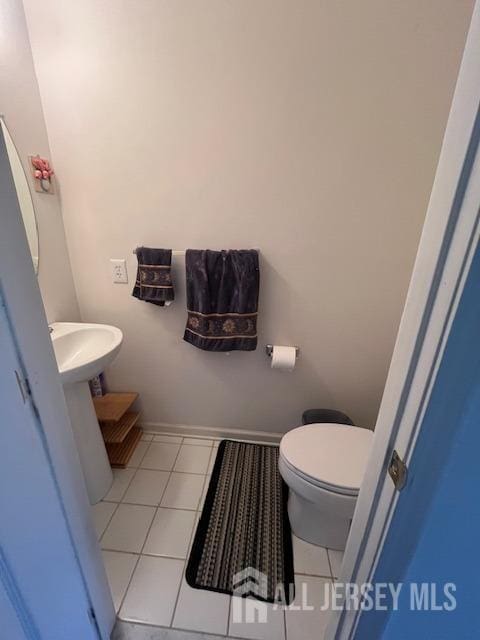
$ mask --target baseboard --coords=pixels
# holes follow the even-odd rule
[[[201,437],[205,437],[226,438],[248,440],[256,442],[278,443],[284,434],[282,433],[244,429],[224,428],[195,425],[182,425],[165,423],[141,421],[141,424],[144,430],[161,434],[167,434],[176,435],[178,434]]]

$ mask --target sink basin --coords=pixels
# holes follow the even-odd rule
[[[123,338],[122,332],[117,328],[109,325],[81,323],[60,322],[50,325],[52,342],[76,444],[88,494],[91,504],[96,504],[106,495],[113,481],[113,476],[91,396],[88,381],[100,373],[113,361],[120,349]]]
[[[61,322],[50,325],[53,330],[51,336],[62,383],[66,384],[90,380],[104,370],[113,360],[120,349],[123,338],[122,332],[117,328],[109,325],[81,323]]]

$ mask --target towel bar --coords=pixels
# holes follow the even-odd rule
[[[172,255],[175,256],[185,256],[186,251],[184,250],[172,250]],[[136,255],[136,250],[133,250],[132,254]]]
[[[185,256],[186,252],[186,250],[172,250],[172,255],[175,256]],[[135,256],[136,254],[136,249],[132,252]],[[257,253],[260,253],[260,250],[258,249],[255,250],[259,252]]]

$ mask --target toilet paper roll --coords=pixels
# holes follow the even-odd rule
[[[284,346],[274,345],[273,348],[271,362],[271,369],[278,369],[282,371],[291,371],[294,369],[296,360],[296,348],[291,346]]]

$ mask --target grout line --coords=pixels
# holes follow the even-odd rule
[[[230,596],[229,601],[228,613],[227,622],[226,636],[228,636],[229,635],[230,627],[231,612],[232,604],[232,600],[233,596]]]
[[[330,578],[335,579],[333,575],[333,569],[332,564],[329,553],[329,549],[327,547],[326,549],[327,553],[327,557],[330,569]]]
[[[158,513],[158,511],[159,507],[157,506],[152,508],[154,508],[154,513],[150,524],[148,528],[142,545],[140,550],[140,554],[143,555],[143,551],[147,540],[149,536],[154,522]],[[162,498],[165,491],[167,485],[166,484],[164,490],[162,493]],[[168,480],[167,483],[168,485]]]
[[[149,441],[151,442],[147,443],[148,445],[145,451],[145,452],[141,458],[141,460],[140,460],[137,468],[140,468],[143,461],[150,448],[153,441]]]
[[[148,537],[150,533],[153,523],[158,512],[158,506],[156,507],[150,524],[147,531],[140,553],[129,552],[112,549],[103,549],[100,544],[101,539],[102,539],[116,512],[121,504],[131,504],[122,501],[130,485],[140,468],[140,466],[153,441],[153,437],[151,441],[146,441],[148,446],[146,447],[145,452],[140,461],[138,467],[126,467],[129,468],[134,468],[135,470],[129,483],[121,499],[118,503],[112,503],[117,505],[112,514],[102,534],[98,539],[101,551],[114,551],[118,553],[123,553],[138,556],[129,579],[123,595],[118,606],[118,611],[116,611],[116,618],[121,620],[119,615],[130,587],[139,562]],[[161,496],[160,502],[161,502],[172,473],[170,469],[168,478]],[[183,441],[182,437],[175,461],[175,463]],[[139,505],[143,507],[148,505]]]
[[[180,586],[175,603],[172,616],[171,623],[172,629],[177,627],[173,627],[173,623],[177,609],[179,597],[183,582],[185,578],[186,568],[191,552],[194,536],[195,536],[201,514],[203,510],[203,505],[201,510],[197,509],[191,534],[189,540],[187,551],[187,556],[185,560]],[[205,476],[201,494],[199,500],[197,507],[199,507],[205,486],[205,482],[207,481],[207,476]],[[229,624],[227,618],[227,635],[228,633],[228,628]],[[230,609],[230,603],[229,605],[229,611]]]
[[[100,543],[113,518],[115,514],[118,509],[120,503],[113,503],[118,505],[116,507],[113,511],[103,531],[99,537],[98,535],[98,542],[100,546],[101,547]]]
[[[190,442],[185,442],[185,438],[183,442],[182,441],[182,446],[185,447],[198,447],[209,448],[213,448],[213,441],[212,444],[198,444]]]
[[[122,598],[118,610],[119,614],[122,608],[130,587],[139,562],[144,548],[152,527],[154,521],[158,512],[158,506],[157,506],[153,515],[151,522],[149,526],[142,546],[133,570]],[[160,503],[162,499],[167,487],[171,476],[171,471],[165,485],[160,501]],[[150,446],[150,444],[145,453],[146,454]],[[177,454],[178,457],[178,451]]]
[[[111,504],[117,504],[117,507],[113,511],[111,516],[105,528],[100,536],[98,537],[98,541],[100,546],[100,542],[104,535],[114,516],[120,504],[122,504],[121,500],[117,502],[115,501],[102,500],[99,502],[103,502]],[[136,475],[137,468],[132,475],[131,479],[122,495],[122,500],[125,495],[131,483]],[[115,478],[112,485],[115,481]],[[111,486],[109,490],[111,490]]]
[[[182,586],[184,578],[187,561],[186,559],[183,566],[182,573],[174,605],[170,622],[170,628],[174,628],[173,623],[175,616],[179,599],[180,593]]]
[[[112,548],[105,548],[101,550],[104,551],[124,554],[127,555],[133,555],[141,557],[161,558],[168,559],[176,560],[185,562],[187,558],[183,558],[176,556],[172,556],[168,555],[151,553],[141,552],[136,552],[120,550]]]
[[[155,512],[149,527],[147,531],[147,535],[145,537],[140,553],[142,554],[144,548],[152,527],[154,521],[158,513],[158,510],[163,498],[166,491],[172,475],[173,471],[169,471],[169,476],[166,482],[163,490],[158,504],[155,509]],[[177,452],[173,465],[174,466],[178,457],[181,447],[180,446]]]
[[[133,570],[129,579],[123,595],[120,601],[119,607],[118,608],[118,612],[116,613],[116,617],[119,618],[119,615],[122,608],[128,592],[130,587],[141,557],[141,555],[139,554],[135,563]]]
[[[197,504],[196,511],[200,513],[200,516],[203,509],[203,504],[202,506],[200,505],[205,488],[205,484],[207,480],[208,475],[206,474],[205,473],[204,478],[202,485],[202,490],[200,493],[199,500],[198,498]]]
[[[150,557],[158,557],[171,559],[178,560],[188,560],[188,554],[186,558],[180,558],[176,556],[170,556],[165,554],[161,554],[147,553],[144,551],[129,551],[121,550],[113,548],[102,548],[102,551],[107,551],[125,554],[128,555],[142,555]],[[158,507],[157,510],[159,509],[176,510],[194,512],[199,519],[201,514],[201,510],[191,511],[193,510],[178,509],[170,507]],[[195,534],[196,529],[195,522],[189,539],[189,545],[190,545]],[[189,552],[191,550],[189,547]]]
[[[330,559],[329,552],[328,553],[328,548],[326,548],[327,556],[327,560],[329,565],[331,577],[333,575],[332,566]]]
[[[135,468],[135,470],[124,492],[121,497],[121,498],[119,502],[121,503],[127,492],[129,488],[137,474],[138,470],[138,468]]]
[[[330,580],[332,577],[331,575],[321,574],[317,574],[301,572],[295,572],[294,576],[305,577],[310,577],[328,579]]]
[[[175,604],[172,611],[172,615],[170,621],[169,627],[172,627],[174,616],[175,613],[180,591],[182,585],[183,575],[185,568],[186,560],[184,563],[179,585],[178,590],[176,595]],[[164,495],[173,473],[173,469],[170,473],[169,478],[165,486],[164,492],[162,493],[162,497],[159,504],[162,502]],[[173,467],[174,468],[180,454],[183,444],[181,444],[179,448],[174,462]],[[142,550],[142,552],[144,548],[148,537],[148,533],[145,540]],[[158,514],[158,508],[157,511]]]
[[[164,443],[152,441],[153,442],[146,443],[149,445],[146,450],[142,458],[137,467],[125,467],[128,468],[132,468],[148,470],[156,471],[160,471],[181,473],[185,473],[195,475],[205,475],[207,471],[203,472],[187,471],[181,471],[174,468],[178,458],[179,454],[183,447],[195,447],[200,445],[194,445],[179,443]],[[153,443],[158,444],[171,444],[179,447],[178,451],[176,455],[171,469],[165,469],[157,467],[153,467],[141,466],[147,454],[150,447]],[[206,446],[202,446],[202,449],[210,449],[212,450],[216,448],[211,445]],[[209,457],[209,463],[210,461],[210,455]],[[208,470],[208,463],[207,468]]]
[[[139,506],[152,508],[157,509],[159,508],[166,509],[185,511],[193,511],[195,512],[199,510],[198,507],[194,508],[189,508],[168,506],[164,506],[160,504],[150,504],[135,502],[129,502],[125,501],[116,503],[118,502],[108,501],[109,504],[125,505],[132,506]],[[163,498],[163,492],[162,494],[162,500]]]
[[[213,469],[214,463],[218,454],[218,448],[212,447],[212,450],[210,455],[206,473],[207,475],[211,475],[213,471]],[[213,463],[212,467],[211,465],[212,461]],[[217,449],[216,451],[214,450]]]
[[[202,446],[202,449],[210,449],[210,453],[208,457],[207,466],[206,464],[207,470],[203,473],[196,472],[190,471],[181,471],[174,469],[181,451],[185,448],[192,447],[197,447],[200,445],[182,444],[179,449],[179,453],[174,463],[172,471],[178,473],[189,473],[195,475],[203,475],[207,473],[211,455],[211,451],[213,450],[213,445],[206,446]]]
[[[113,552],[122,554],[127,555],[133,555],[137,556],[141,555],[137,552],[127,551],[109,548],[104,548],[100,550],[102,551]]]
[[[204,495],[207,484],[207,481],[209,485],[210,479],[209,481],[209,476],[206,474],[205,476],[201,494],[199,500],[197,511],[199,512],[199,517],[200,517],[203,510],[206,494],[202,504],[200,504]]]
[[[184,474],[197,475],[207,475],[207,472],[201,473],[202,472],[184,471],[180,471],[173,469],[175,468],[169,469],[165,469],[146,467],[138,467],[139,470],[159,471],[162,472],[172,472]]]

